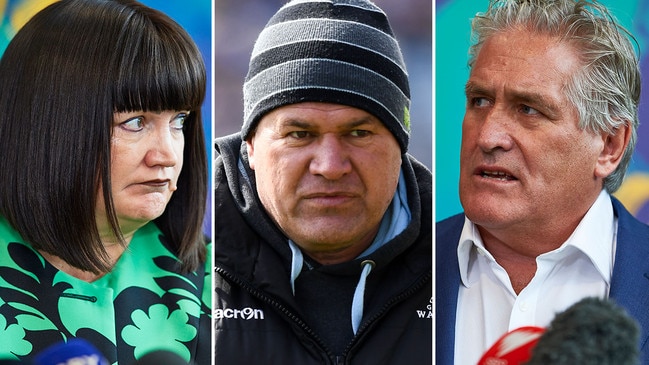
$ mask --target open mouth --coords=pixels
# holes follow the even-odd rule
[[[493,179],[503,181],[510,181],[517,180],[515,177],[505,172],[501,171],[493,171],[484,170],[480,171],[479,175],[484,178]]]

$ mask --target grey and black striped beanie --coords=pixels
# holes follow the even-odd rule
[[[242,139],[247,139],[263,115],[280,106],[302,102],[325,102],[347,105],[365,110],[383,122],[396,138],[403,152],[407,152],[410,124],[409,114],[410,96],[408,77],[401,51],[384,12],[368,0],[294,0],[284,5],[269,21],[255,43],[243,89],[244,103],[244,121],[242,129]]]

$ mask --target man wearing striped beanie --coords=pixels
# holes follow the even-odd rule
[[[244,118],[242,132],[216,140],[215,211],[215,364],[281,363],[286,364],[432,364],[432,173],[407,153],[410,130],[408,77],[402,55],[385,13],[368,0],[293,0],[282,7],[270,20],[255,42],[244,87]]]

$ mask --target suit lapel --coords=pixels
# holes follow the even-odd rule
[[[628,313],[637,320],[641,327],[640,343],[643,351],[643,363],[649,363],[649,351],[645,348],[649,335],[649,227],[635,219],[623,206],[617,199],[613,198],[614,213],[618,218],[617,245],[610,292],[610,297],[617,303],[626,309]]]
[[[465,216],[461,214],[439,223],[437,227],[435,246],[436,255],[435,260],[435,291],[436,295],[435,306],[435,342],[436,364],[454,364],[455,325],[458,294],[460,283],[460,277],[457,253],[457,248]]]

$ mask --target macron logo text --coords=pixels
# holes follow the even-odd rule
[[[214,309],[214,315],[215,319],[232,319],[255,320],[264,320],[264,315],[263,310],[248,307],[241,309],[228,309],[230,308],[222,309]]]

